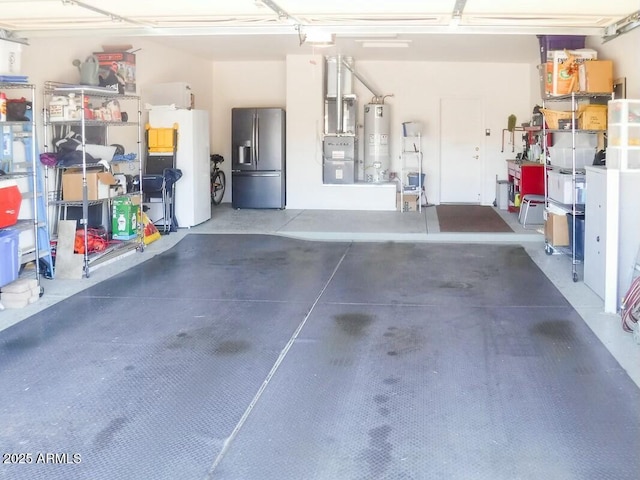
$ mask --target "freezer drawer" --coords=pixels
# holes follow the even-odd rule
[[[285,186],[284,177],[281,172],[256,172],[252,173],[236,172],[232,172],[232,208],[278,209],[284,209],[286,201],[285,198]]]

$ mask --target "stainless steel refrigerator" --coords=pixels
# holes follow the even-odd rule
[[[278,108],[232,108],[232,208],[251,208],[284,209],[286,204],[285,169],[285,110]]]

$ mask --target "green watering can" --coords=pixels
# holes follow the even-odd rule
[[[73,61],[73,65],[77,67],[79,71],[80,75],[80,84],[83,85],[99,86],[99,61],[95,55],[89,55],[83,63],[77,59]]]

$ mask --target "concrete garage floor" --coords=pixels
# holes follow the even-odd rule
[[[500,210],[496,210],[513,229],[515,233],[495,234],[481,233],[475,234],[440,233],[435,208],[427,207],[420,212],[399,214],[395,212],[292,210],[233,210],[229,204],[223,204],[212,209],[212,219],[192,229],[181,229],[148,246],[143,254],[132,253],[109,264],[100,266],[93,270],[90,278],[81,280],[41,280],[46,293],[38,302],[20,310],[6,310],[0,312],[0,330],[5,328],[69,296],[142,262],[170,248],[190,233],[216,234],[251,233],[280,235],[301,239],[335,241],[379,241],[457,243],[492,243],[521,245],[536,264],[565,297],[636,383],[640,386],[640,349],[631,336],[621,331],[619,315],[603,314],[603,301],[581,281],[574,283],[571,277],[571,259],[565,255],[548,256],[544,252],[544,241],[540,228],[535,227],[524,229],[518,224],[516,215]],[[526,290],[527,284],[520,287]],[[577,265],[580,274],[581,265]]]
[[[390,212],[236,211],[222,205],[207,224],[170,235],[146,249],[95,270],[90,279],[44,281],[45,297],[25,310],[0,312],[4,325],[19,323],[0,332],[0,408],[3,414],[0,443],[3,452],[79,452],[83,462],[73,465],[1,465],[0,478],[55,478],[388,479],[452,478],[531,479],[637,478],[640,431],[638,372],[639,347],[620,328],[618,316],[600,314],[602,302],[581,283],[572,283],[569,257],[544,255],[542,237],[534,231],[482,236],[441,234],[434,230],[434,208],[413,215]]]

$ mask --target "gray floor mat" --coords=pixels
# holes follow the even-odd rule
[[[173,249],[0,332],[0,451],[32,454],[32,464],[0,464],[0,478],[15,479],[417,479],[636,479],[640,464],[639,391],[579,317],[519,246],[320,243],[257,235],[189,235]],[[81,463],[73,464],[73,453],[81,454]]]

